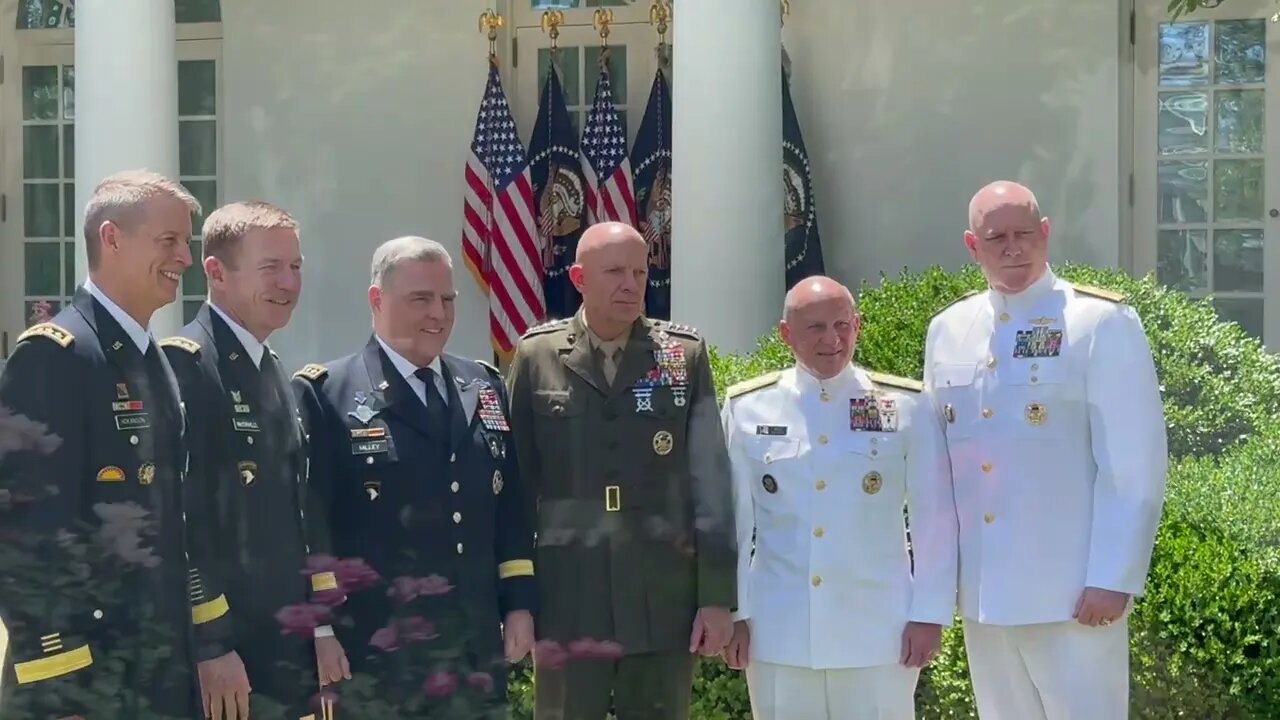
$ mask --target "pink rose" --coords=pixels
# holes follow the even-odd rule
[[[419,642],[431,640],[440,637],[435,625],[421,617],[410,617],[399,622],[399,634],[408,642]]]
[[[399,649],[399,637],[396,628],[392,625],[377,630],[373,635],[370,641],[371,645],[385,652],[392,652]]]
[[[487,693],[493,691],[494,687],[494,679],[490,674],[482,672],[472,672],[467,677],[467,684],[471,686],[482,690]]]
[[[557,642],[552,640],[541,640],[536,643],[534,649],[534,659],[535,663],[550,669],[560,669],[570,657],[569,652]]]
[[[434,697],[444,697],[452,694],[457,690],[458,682],[456,675],[452,673],[442,672],[435,672],[428,676],[424,683],[423,690],[426,695]]]
[[[294,634],[309,638],[314,636],[314,631],[317,626],[332,623],[331,609],[325,606],[306,603],[287,605],[277,612],[275,617],[282,627],[282,634]]]

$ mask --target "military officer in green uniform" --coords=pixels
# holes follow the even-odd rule
[[[0,467],[0,525],[6,560],[0,580],[0,614],[11,635],[0,714],[6,720],[43,720],[76,717],[146,720],[200,718],[196,670],[205,695],[236,708],[249,692],[237,659],[211,648],[225,631],[226,598],[190,560],[202,554],[189,534],[181,498],[187,461],[186,418],[175,376],[148,327],[154,312],[175,300],[180,277],[190,263],[191,213],[201,211],[198,202],[179,184],[150,172],[126,172],[106,178],[96,187],[84,214],[89,278],[53,319],[24,331],[0,379],[0,408],[44,426],[48,439],[5,457]]]
[[[737,555],[729,468],[705,341],[691,328],[642,317],[647,276],[647,243],[637,231],[622,223],[601,223],[584,232],[570,277],[583,296],[583,307],[574,317],[534,328],[521,339],[508,374],[513,430],[537,531],[537,565],[542,579],[535,655],[536,719],[602,720],[612,706],[619,720],[688,718],[695,654],[712,655],[721,651],[731,637]]]

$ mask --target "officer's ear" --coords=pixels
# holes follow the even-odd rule
[[[210,255],[204,258],[202,265],[210,286],[220,286],[225,280],[225,267],[217,257]]]
[[[584,273],[582,265],[574,263],[569,269],[569,278],[576,289],[581,293],[583,289],[584,281]]]
[[[376,313],[380,312],[383,297],[382,294],[382,289],[377,285],[371,285],[368,289],[368,299],[371,312]]]
[[[976,262],[977,260],[977,236],[972,230],[966,230],[964,234],[964,242],[970,254],[971,258]]]

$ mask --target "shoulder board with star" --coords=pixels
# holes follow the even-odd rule
[[[328,369],[322,365],[314,363],[309,363],[295,373],[293,377],[299,377],[314,381],[318,380],[328,374]]]
[[[966,292],[940,308],[935,312],[935,316],[939,315],[947,309],[960,302],[976,295],[980,294],[981,290],[971,290]]]
[[[1094,286],[1071,283],[1074,289],[1079,294],[1101,299],[1115,303],[1120,303],[1124,302],[1126,298],[1123,294],[1117,292]]]
[[[683,324],[668,322],[664,322],[662,328],[668,333],[695,340],[701,339],[697,329],[691,326]]]
[[[726,398],[730,399],[744,395],[751,392],[771,386],[777,383],[781,377],[781,371],[773,371],[757,377],[742,381],[731,386],[726,391]]]
[[[545,322],[539,325],[532,327],[526,331],[522,337],[531,337],[537,335],[543,334],[567,327],[570,318],[562,318]]]
[[[169,337],[159,341],[159,344],[163,347],[175,347],[191,354],[195,354],[199,352],[201,345],[195,341],[185,337],[177,336]]]
[[[20,343],[28,338],[43,337],[51,340],[64,348],[68,347],[75,341],[72,333],[64,328],[51,322],[44,322],[32,326],[19,335],[16,342]]]
[[[923,382],[912,379],[868,370],[867,373],[873,383],[896,389],[912,392],[923,392]]]

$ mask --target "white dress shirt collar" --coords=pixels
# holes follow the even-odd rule
[[[209,305],[227,324],[257,368],[260,367],[260,362],[266,347],[264,343],[258,341],[254,336],[210,299]]]
[[[151,340],[149,331],[140,324],[96,286],[91,279],[86,279],[83,286],[99,303],[103,305],[115,320],[125,331],[141,353],[145,354],[149,346]]]
[[[379,337],[375,336],[378,343],[391,361],[393,365],[422,401],[426,404],[426,387],[424,382],[414,374],[419,368],[398,353]],[[430,362],[428,366],[434,373],[433,379],[437,389],[447,405],[449,396],[443,377],[441,360],[438,356]]]
[[[863,379],[859,375],[859,370],[851,363],[834,376],[824,380],[818,378],[803,365],[797,362],[795,369],[795,383],[797,391],[803,396],[813,395],[820,396],[825,392],[829,396],[844,394],[853,394],[855,390],[866,389],[863,385]]]
[[[1016,313],[1030,310],[1048,292],[1055,286],[1056,276],[1050,266],[1046,265],[1044,272],[1039,278],[1023,291],[1013,294],[1005,294],[991,288],[989,295],[991,305],[997,314],[1004,312]]]

